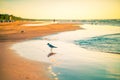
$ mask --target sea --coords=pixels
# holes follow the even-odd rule
[[[116,55],[116,53],[120,54],[120,33],[115,33],[117,34],[110,34],[101,36],[93,37],[88,39],[82,40],[77,40],[75,41],[76,45],[80,45],[81,47],[86,49],[98,51],[103,52],[111,53],[115,53]]]
[[[82,29],[73,31],[64,32],[46,36],[42,37],[32,38],[34,39],[24,41],[24,42],[17,43],[13,45],[12,45],[11,49],[15,50],[19,55],[28,59],[34,60],[37,61],[50,63],[49,67],[45,70],[48,70],[50,74],[50,77],[54,80],[120,80],[120,20],[115,20],[92,20],[72,21],[78,23],[76,24],[83,28]],[[57,47],[58,48],[53,49],[53,53],[55,53],[55,54],[49,57],[48,56],[51,52],[50,48],[48,47],[47,43],[49,43]],[[67,21],[58,21],[58,23],[62,22],[69,22]]]

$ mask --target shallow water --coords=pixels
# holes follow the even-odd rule
[[[52,76],[56,78],[57,77],[61,80],[119,80],[120,78],[120,55],[116,54],[112,54],[104,52],[94,51],[89,50],[85,49],[78,45],[75,45],[74,40],[89,39],[87,38],[98,36],[112,34],[119,33],[120,31],[120,27],[107,26],[93,25],[84,25],[81,27],[85,28],[83,30],[79,30],[75,31],[65,32],[58,34],[37,38],[30,40],[24,42],[18,43],[12,46],[12,49],[16,50],[16,52],[20,55],[29,59],[46,62],[52,63],[51,64],[53,70],[56,74],[59,73],[61,73],[56,76]],[[47,56],[50,52],[50,48],[47,45],[48,42],[58,47],[58,48],[52,50],[57,54],[48,58]]]
[[[102,36],[94,37],[93,37],[89,39],[83,40],[78,40],[74,42],[84,48],[91,50],[94,50],[104,52],[112,53],[116,53],[120,54],[120,33],[116,33],[118,34],[111,34]]]

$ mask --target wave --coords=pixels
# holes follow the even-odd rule
[[[120,47],[119,49],[120,45],[119,46],[120,42],[120,33],[116,33],[118,34],[111,34],[102,36],[94,37],[93,37],[89,39],[83,40],[79,40],[75,41],[76,44],[81,46],[83,48],[91,50],[100,51],[110,53],[120,53]]]

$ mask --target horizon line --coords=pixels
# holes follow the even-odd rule
[[[0,13],[1,14],[14,15],[12,16],[19,17],[24,19],[28,19],[39,20],[113,20],[118,19],[119,21],[120,18],[107,18],[99,19],[100,18],[96,19],[98,18],[88,19],[69,19],[65,18],[67,19],[64,19],[60,18],[62,19],[58,18],[40,18],[42,19],[38,18],[26,18],[21,16],[17,16],[13,14],[4,13]]]

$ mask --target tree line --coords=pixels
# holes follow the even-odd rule
[[[14,16],[13,15],[5,14],[0,14],[0,22],[13,22],[17,20],[23,20],[23,18]]]
[[[23,21],[21,20],[31,21],[35,21],[40,19],[30,19],[19,17],[13,15],[5,14],[0,14],[0,20],[1,24],[3,22],[8,22],[21,21],[19,20]]]

